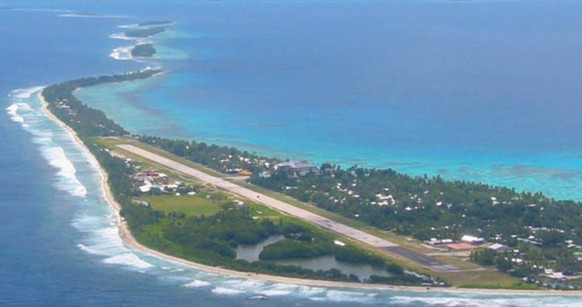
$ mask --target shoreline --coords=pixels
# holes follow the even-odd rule
[[[42,94],[43,87],[37,95],[42,105],[42,111],[45,115],[67,131],[78,145],[84,151],[100,173],[103,192],[103,197],[107,203],[115,212],[118,225],[118,233],[124,245],[129,248],[160,259],[211,273],[233,277],[266,282],[300,285],[317,287],[379,290],[413,292],[451,294],[504,295],[530,295],[543,296],[547,295],[556,296],[581,297],[582,291],[533,290],[492,289],[478,288],[458,288],[454,287],[444,288],[438,288],[405,286],[374,284],[342,282],[308,279],[304,279],[237,271],[216,267],[201,264],[169,255],[147,247],[137,242],[131,233],[126,223],[120,214],[121,206],[115,201],[108,184],[108,175],[93,155],[77,135],[75,131],[55,116],[48,108],[48,104]]]

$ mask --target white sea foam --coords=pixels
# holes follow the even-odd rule
[[[128,18],[128,16],[120,15],[107,15],[93,14],[73,13],[67,13],[58,15],[59,17],[68,18],[113,18],[115,19],[120,18],[118,19],[124,18]]]
[[[134,38],[126,36],[125,33],[114,33],[110,35],[109,38],[113,39],[122,40],[135,40]]]
[[[12,121],[19,123],[34,136],[33,141],[37,144],[41,145],[40,150],[42,155],[49,163],[53,167],[57,169],[57,179],[54,184],[59,189],[65,191],[74,196],[81,197],[85,197],[87,193],[85,186],[77,179],[75,167],[61,146],[51,144],[53,139],[53,134],[45,128],[35,127],[42,123],[42,119],[49,120],[44,117],[40,104],[33,108],[28,102],[34,94],[41,90],[44,87],[34,87],[30,88],[13,90],[9,95],[12,104],[6,108],[6,111]]]
[[[113,256],[105,259],[103,262],[109,264],[115,264],[133,267],[141,269],[145,269],[153,267],[151,264],[139,258],[138,256],[131,252],[127,252],[122,254]]]
[[[33,94],[39,91],[45,87],[42,86],[38,86],[40,87],[34,87],[22,89],[16,89],[12,91],[9,95],[10,97],[20,99],[26,99],[30,98]]]
[[[76,247],[85,252],[89,254],[99,255],[103,255],[102,254],[101,252],[90,247],[88,247],[85,245],[80,243],[76,245]]]
[[[259,292],[261,294],[267,296],[283,296],[288,295],[292,293],[292,291],[280,290],[272,289],[274,290],[266,290]]]
[[[210,282],[208,282],[200,280],[195,280],[191,282],[183,285],[182,286],[182,287],[191,288],[197,288],[204,287],[212,285]]]
[[[333,290],[329,290],[325,292],[325,297],[312,297],[311,300],[318,301],[344,302],[350,302],[361,303],[372,302],[376,300],[377,293],[369,293],[346,291]]]
[[[118,28],[125,29],[146,29],[160,27],[167,27],[172,26],[177,24],[174,22],[169,22],[171,23],[157,24],[146,25],[134,24],[129,24],[119,25]]]
[[[136,29],[140,28],[140,25],[138,24],[127,24],[123,25],[119,25],[118,28],[125,29]]]
[[[61,147],[48,147],[48,146],[41,149],[42,154],[52,167],[53,166],[58,170],[57,175],[59,179],[55,185],[56,187],[69,193],[74,196],[83,197],[87,196],[87,190],[84,185],[80,182],[76,176],[76,169],[65,153],[64,149]]]
[[[119,33],[114,33],[109,36],[109,38],[113,39],[129,41],[134,41],[139,44],[148,43],[152,43],[152,41],[150,38],[146,37],[130,37],[121,32]]]
[[[116,48],[111,52],[110,57],[117,60],[133,60],[133,56],[131,55],[131,51],[133,48],[133,46],[127,46],[123,47],[120,47]]]
[[[244,294],[245,292],[241,290],[226,288],[222,287],[218,287],[211,290],[212,293],[220,295],[237,295]]]
[[[297,290],[294,292],[298,295],[304,297],[310,297],[323,294],[327,291],[325,288],[318,287],[302,286],[298,286]]]
[[[13,8],[12,11],[17,11],[36,12],[46,12],[63,13],[72,12],[71,10],[61,9],[51,9],[33,8]]]
[[[22,116],[18,115],[19,103],[15,103],[6,108],[6,110],[7,112],[10,117],[11,120],[15,122],[24,123],[24,119]]]
[[[515,298],[508,296],[504,298],[478,298],[460,297],[460,294],[459,297],[455,296],[445,297],[423,297],[401,296],[396,296],[391,298],[390,303],[397,305],[410,305],[412,306],[421,304],[425,305],[440,306],[462,307],[479,306],[503,307],[508,306],[553,306],[557,307],[562,306],[571,306],[576,305],[573,299],[563,298],[548,296],[521,297]]]
[[[223,285],[226,287],[238,289],[250,292],[254,292],[259,291],[264,288],[267,284],[265,282],[254,280],[246,279],[232,279],[224,282]]]
[[[113,212],[103,215],[95,213],[80,215],[74,219],[72,225],[80,231],[85,234],[82,243],[77,244],[78,248],[89,254],[100,256],[104,256],[103,263],[115,265],[121,265],[133,269],[144,270],[155,266],[144,260],[127,248],[124,245],[119,235],[116,221],[116,217]]]

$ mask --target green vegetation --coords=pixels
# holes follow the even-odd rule
[[[167,195],[153,196],[140,196],[136,199],[142,200],[150,204],[154,210],[161,211],[165,213],[176,212],[185,214],[187,216],[212,215],[220,211],[220,205],[216,202],[205,197],[195,196],[179,196],[181,197]]]
[[[582,272],[582,263],[573,255],[582,243],[582,204],[571,201],[557,201],[546,197],[539,193],[519,193],[511,189],[458,181],[446,181],[439,177],[412,177],[392,171],[352,167],[346,170],[328,165],[322,165],[320,173],[312,173],[302,177],[296,177],[283,173],[273,173],[271,177],[253,176],[251,182],[271,190],[279,191],[302,201],[315,204],[319,207],[347,217],[355,218],[378,228],[424,240],[432,238],[458,240],[465,234],[483,237],[488,241],[501,243],[511,247],[511,252],[500,254],[489,251],[477,252],[472,259],[478,263],[486,265],[495,265],[499,270],[521,278],[526,276],[534,280],[536,275],[544,272],[542,268],[551,268],[557,271],[572,274]]]
[[[217,171],[224,173],[229,173],[235,170],[248,170],[254,174],[259,174],[269,169],[268,167],[282,161],[277,159],[258,156],[254,154],[231,147],[220,146],[212,144],[210,145],[202,142],[179,140],[171,140],[153,136],[138,136],[140,142],[165,150],[175,155],[209,167]]]
[[[84,103],[77,99],[72,93],[78,88],[96,85],[104,83],[109,83],[129,81],[148,78],[161,71],[159,70],[149,69],[120,75],[106,76],[95,78],[86,78],[60,83],[46,87],[41,93],[47,102],[49,110],[70,127],[78,133],[80,137],[99,136],[117,136],[128,135],[127,131],[107,117],[104,112],[89,107]]]
[[[359,281],[357,277],[345,275],[340,270],[315,271],[298,267],[278,264],[267,260],[299,259],[313,258],[325,255],[331,255],[344,248],[334,246],[330,236],[320,231],[316,232],[289,221],[276,223],[268,219],[255,220],[249,213],[248,207],[225,203],[217,214],[209,216],[188,216],[183,213],[173,212],[167,213],[136,205],[124,207],[122,214],[127,220],[133,235],[143,244],[172,255],[209,265],[218,266],[244,271],[305,278],[345,281]],[[262,251],[259,261],[250,263],[236,258],[235,248],[240,244],[256,244],[273,235],[285,233],[287,239],[268,246]],[[388,282],[398,284],[410,284],[413,280],[418,286],[424,279],[406,273],[395,264],[390,264],[386,267],[395,275],[388,280],[377,280],[373,282]],[[354,253],[364,253],[350,246]],[[351,259],[345,257],[344,261],[349,262]],[[383,260],[380,266],[386,266]],[[287,232],[292,228],[294,232]]]
[[[411,177],[394,171],[353,167],[347,169],[327,164],[304,176],[297,176],[289,172],[278,172],[272,167],[282,160],[263,157],[233,148],[190,141],[162,139],[158,137],[139,136],[140,141],[209,167],[224,174],[247,170],[252,172],[251,183],[273,191],[280,192],[367,225],[424,240],[431,238],[446,239],[458,239],[465,233],[508,245],[512,250],[500,254],[480,249],[471,255],[472,260],[483,265],[489,265],[530,282],[539,282],[544,269],[550,268],[568,274],[576,274],[582,271],[576,250],[582,242],[582,208],[578,202],[553,200],[538,193],[519,193],[511,189],[461,181],[446,181],[439,177]],[[163,206],[163,201],[148,209],[134,204],[137,189],[131,180],[132,166],[125,161],[111,156],[107,150],[92,141],[94,136],[120,136],[128,134],[124,129],[106,117],[103,112],[90,108],[73,96],[72,92],[79,87],[146,78],[159,71],[148,70],[123,75],[81,79],[49,86],[42,92],[52,112],[76,131],[107,172],[114,195],[122,205],[122,212],[141,243],[171,254],[213,265],[219,265],[239,270],[303,277],[339,280],[354,280],[336,271],[316,272],[294,267],[282,266],[262,260],[252,264],[233,258],[233,247],[244,242],[258,242],[273,233],[282,233],[288,238],[264,250],[262,259],[298,258],[332,253],[339,261],[364,262],[383,265],[376,257],[349,250],[329,249],[329,238],[320,237],[311,228],[295,223],[310,231],[294,231],[286,217],[253,219],[257,210],[218,205],[222,210],[213,213],[211,206],[191,211],[180,211],[179,204]],[[499,278],[498,272],[480,271],[470,276],[457,274],[449,276],[451,280],[461,280],[464,285],[479,285],[479,278]],[[190,239],[192,229],[212,234],[210,229],[199,229],[199,225],[213,225],[217,232],[210,237]],[[514,279],[500,280],[499,287],[529,287],[516,283]],[[401,268],[389,264],[387,269],[397,275]],[[394,282],[394,279],[372,278],[371,282]],[[403,278],[398,282],[407,283],[410,275],[400,274]],[[223,230],[232,226],[239,234]],[[580,283],[572,283],[563,287],[576,286]]]
[[[129,30],[125,32],[125,36],[135,38],[144,38],[156,35],[157,34],[162,33],[166,31],[166,27],[147,27],[149,28]]]
[[[574,255],[582,242],[582,207],[580,203],[569,201],[559,201],[546,197],[540,193],[519,193],[512,189],[462,181],[446,181],[439,177],[411,177],[394,171],[353,167],[347,168],[323,164],[318,171],[302,176],[295,176],[287,172],[275,171],[272,167],[282,160],[263,157],[231,148],[201,143],[141,136],[140,141],[225,173],[232,169],[252,169],[251,183],[272,191],[276,191],[363,224],[422,240],[433,238],[458,240],[465,234],[482,237],[489,241],[503,244],[512,248],[510,253],[495,256],[494,265],[498,270],[521,278],[526,276],[533,281],[544,272],[542,268],[549,268],[569,274],[582,273],[582,262]],[[484,264],[473,257],[474,262]]]
[[[271,246],[263,258],[269,258],[268,253],[274,259],[310,258],[325,254],[333,254],[339,249],[333,245],[333,237],[319,229],[289,217],[285,217],[265,207],[234,204],[220,193],[204,194],[206,198],[185,196],[181,197],[162,195],[161,191],[153,190],[149,195],[142,195],[138,191],[134,179],[136,167],[134,163],[112,155],[109,150],[96,142],[96,137],[125,135],[126,131],[105,116],[103,112],[91,108],[74,97],[71,92],[82,86],[89,86],[109,82],[120,82],[149,77],[159,71],[147,70],[123,75],[81,79],[58,84],[45,88],[43,95],[55,115],[74,129],[108,174],[109,182],[114,197],[122,206],[121,215],[125,218],[132,233],[140,243],[166,253],[205,264],[225,267],[236,270],[304,278],[344,281],[359,281],[357,276],[344,274],[336,269],[315,271],[294,266],[282,265],[262,260],[251,263],[235,259],[236,255],[234,248],[240,244],[256,244],[275,234],[284,234],[287,239],[282,244]],[[389,282],[398,284],[401,276],[402,283],[407,283],[411,278],[415,278],[418,284],[429,279],[406,274],[402,270]],[[343,256],[342,260],[348,262],[353,258]],[[301,245],[301,250],[287,247]],[[279,216],[277,221],[272,221],[275,216]],[[216,200],[225,202],[217,204]],[[396,263],[388,266],[395,267]]]
[[[140,23],[139,22],[138,26],[142,27],[159,26],[172,24],[172,22],[170,21],[148,21]]]
[[[132,56],[137,57],[153,57],[156,52],[156,50],[151,43],[148,43],[144,44],[139,44],[132,48],[131,53]]]

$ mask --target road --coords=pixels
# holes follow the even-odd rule
[[[180,172],[207,183],[262,204],[266,206],[324,228],[379,249],[385,250],[398,256],[436,271],[453,271],[458,270],[458,268],[440,261],[435,258],[411,250],[399,245],[398,244],[345,225],[284,202],[203,172],[170,159],[132,145],[126,144],[116,146],[121,149],[142,157],[169,168]]]

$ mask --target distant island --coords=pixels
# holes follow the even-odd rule
[[[125,36],[132,38],[146,38],[166,31],[166,27],[150,27],[142,29],[137,29],[129,30],[125,32]]]
[[[140,27],[146,27],[157,26],[170,25],[174,23],[171,21],[148,21],[137,24]]]
[[[156,50],[153,45],[153,44],[149,43],[145,43],[143,44],[138,44],[132,48],[131,53],[132,57],[152,57],[156,54]]]

